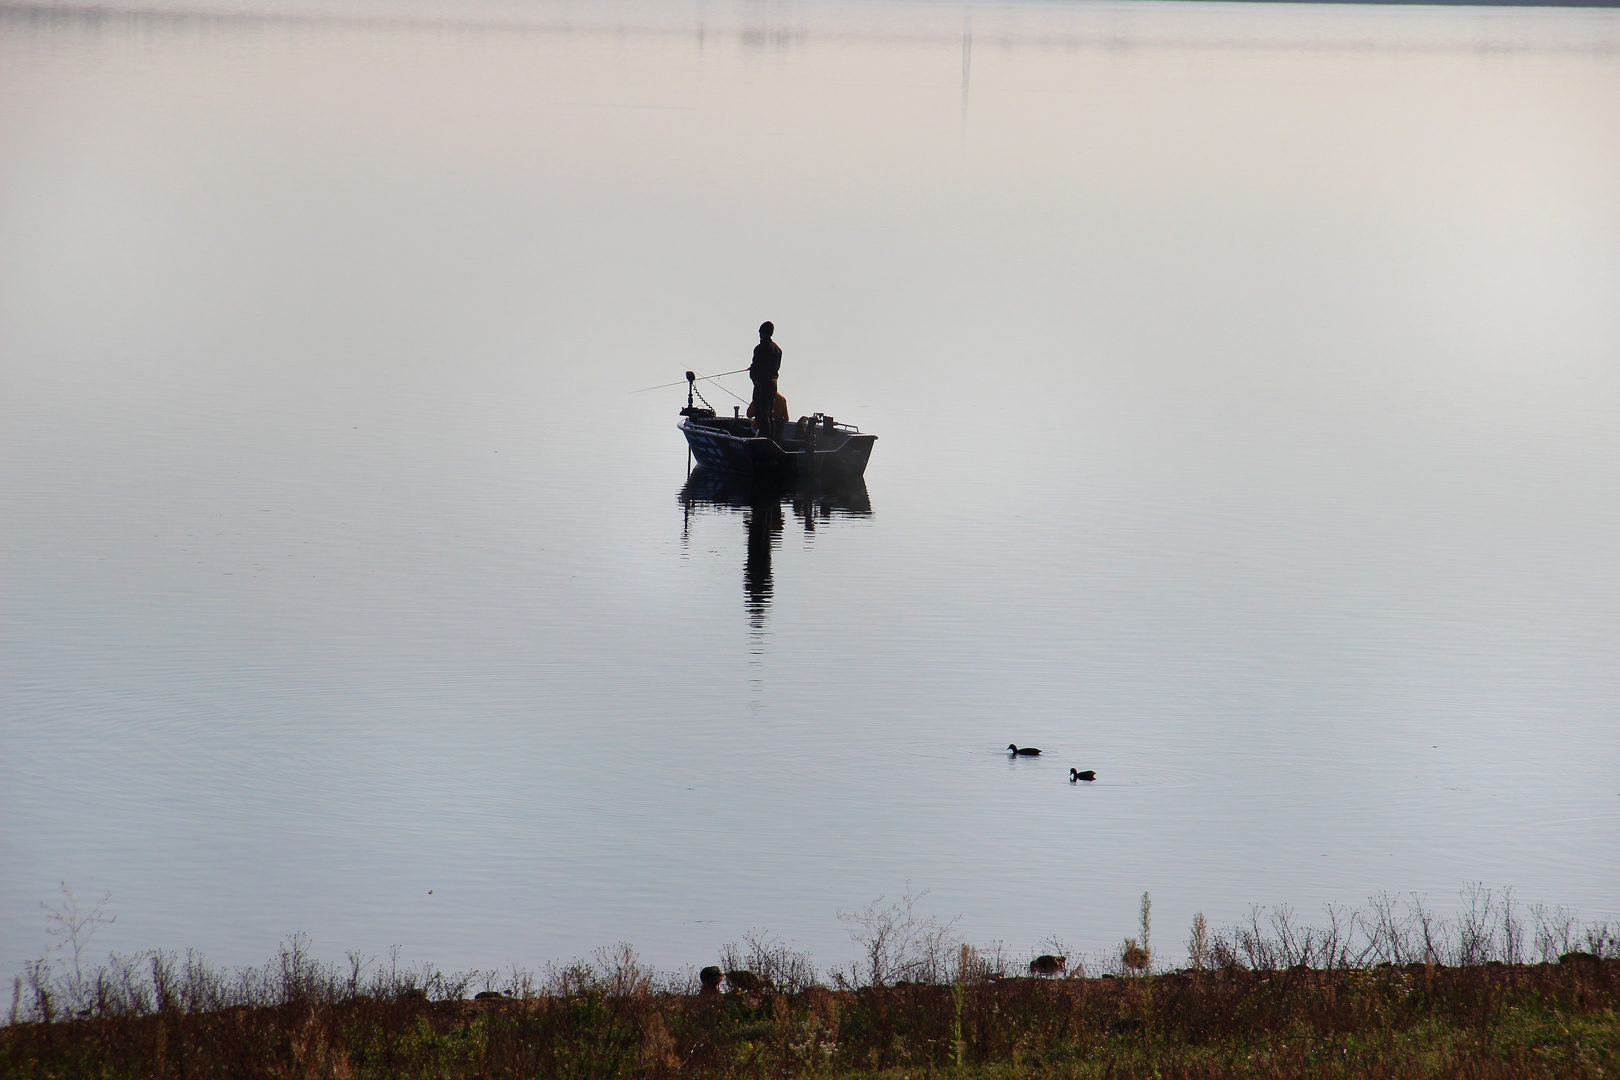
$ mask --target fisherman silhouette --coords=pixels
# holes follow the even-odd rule
[[[774,325],[768,321],[759,327],[760,343],[754,350],[749,372],[754,387],[752,407],[757,435],[767,438],[776,438],[777,426],[774,420],[774,405],[777,395],[777,384],[783,352],[773,341]]]

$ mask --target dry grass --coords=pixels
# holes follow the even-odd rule
[[[432,1001],[416,988],[386,996],[304,997],[266,1006],[187,1011],[175,1000],[151,1013],[15,1023],[0,1030],[0,1072],[9,1077],[545,1077],[745,1078],[935,1074],[1072,1076],[1595,1077],[1620,1075],[1620,960],[1453,968],[1422,964],[1371,970],[1258,972],[1242,969],[1089,979],[988,979],[950,984],[697,997],[657,989],[626,953],[607,956],[608,969],[590,965],[553,972],[559,983],[512,998]]]
[[[10,1023],[0,1029],[0,1076],[21,1078],[368,1077],[518,1078],[823,1077],[958,1075],[984,1077],[1620,1077],[1620,966],[1615,935],[1606,924],[1580,924],[1562,910],[1516,909],[1510,898],[1474,886],[1452,922],[1437,918],[1419,901],[1375,896],[1365,911],[1328,910],[1325,925],[1306,926],[1290,908],[1254,909],[1242,923],[1215,930],[1199,915],[1189,937],[1190,968],[1165,974],[1150,943],[1149,898],[1144,895],[1137,938],[1093,963],[1101,978],[1085,978],[1077,961],[1066,979],[1004,978],[1026,966],[998,948],[979,950],[954,938],[950,923],[915,915],[915,896],[846,917],[864,962],[831,975],[837,989],[821,985],[811,959],[760,933],[721,951],[728,969],[753,971],[762,991],[700,996],[696,972],[657,973],[623,943],[585,960],[529,971],[450,973],[353,955],[341,966],[314,960],[303,937],[294,937],[264,966],[223,971],[198,956],[152,952],[89,969],[76,962],[59,976],[40,960],[15,984]]]

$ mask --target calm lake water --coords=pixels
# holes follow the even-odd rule
[[[1139,894],[1151,890],[1160,947],[1175,953],[1196,910],[1220,926],[1261,902],[1317,911],[1389,889],[1449,910],[1471,880],[1613,921],[1620,904],[1620,12],[1120,4],[179,2],[139,13],[0,3],[0,976],[48,945],[41,905],[65,881],[118,914],[90,951],[198,947],[219,963],[260,962],[299,930],[328,958],[352,948],[457,968],[542,964],[626,939],[660,967],[704,963],[750,928],[771,932],[829,964],[853,953],[836,913],[912,887],[969,939],[1025,951],[1053,934],[1089,954],[1134,931]],[[775,320],[792,414],[825,411],[880,436],[863,488],[777,500],[689,476],[677,422],[685,386],[632,390],[744,366],[765,318]],[[748,383],[733,376],[704,394],[725,409]]]

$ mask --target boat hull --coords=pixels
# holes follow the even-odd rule
[[[738,424],[727,418],[703,420],[686,417],[679,425],[697,462],[706,467],[746,475],[766,477],[813,476],[860,478],[864,474],[876,437],[841,427],[830,429],[814,428],[814,439],[785,437],[782,442],[740,433],[747,420]],[[803,424],[788,424],[786,429],[796,433]]]

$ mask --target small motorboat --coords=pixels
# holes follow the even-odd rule
[[[689,394],[679,427],[686,438],[695,460],[704,467],[760,477],[820,476],[853,479],[862,478],[877,436],[861,433],[857,427],[836,421],[833,416],[819,413],[784,423],[778,440],[757,436],[752,419],[740,416],[740,405],[731,417],[717,415],[715,409],[692,404],[692,373],[688,373]]]

